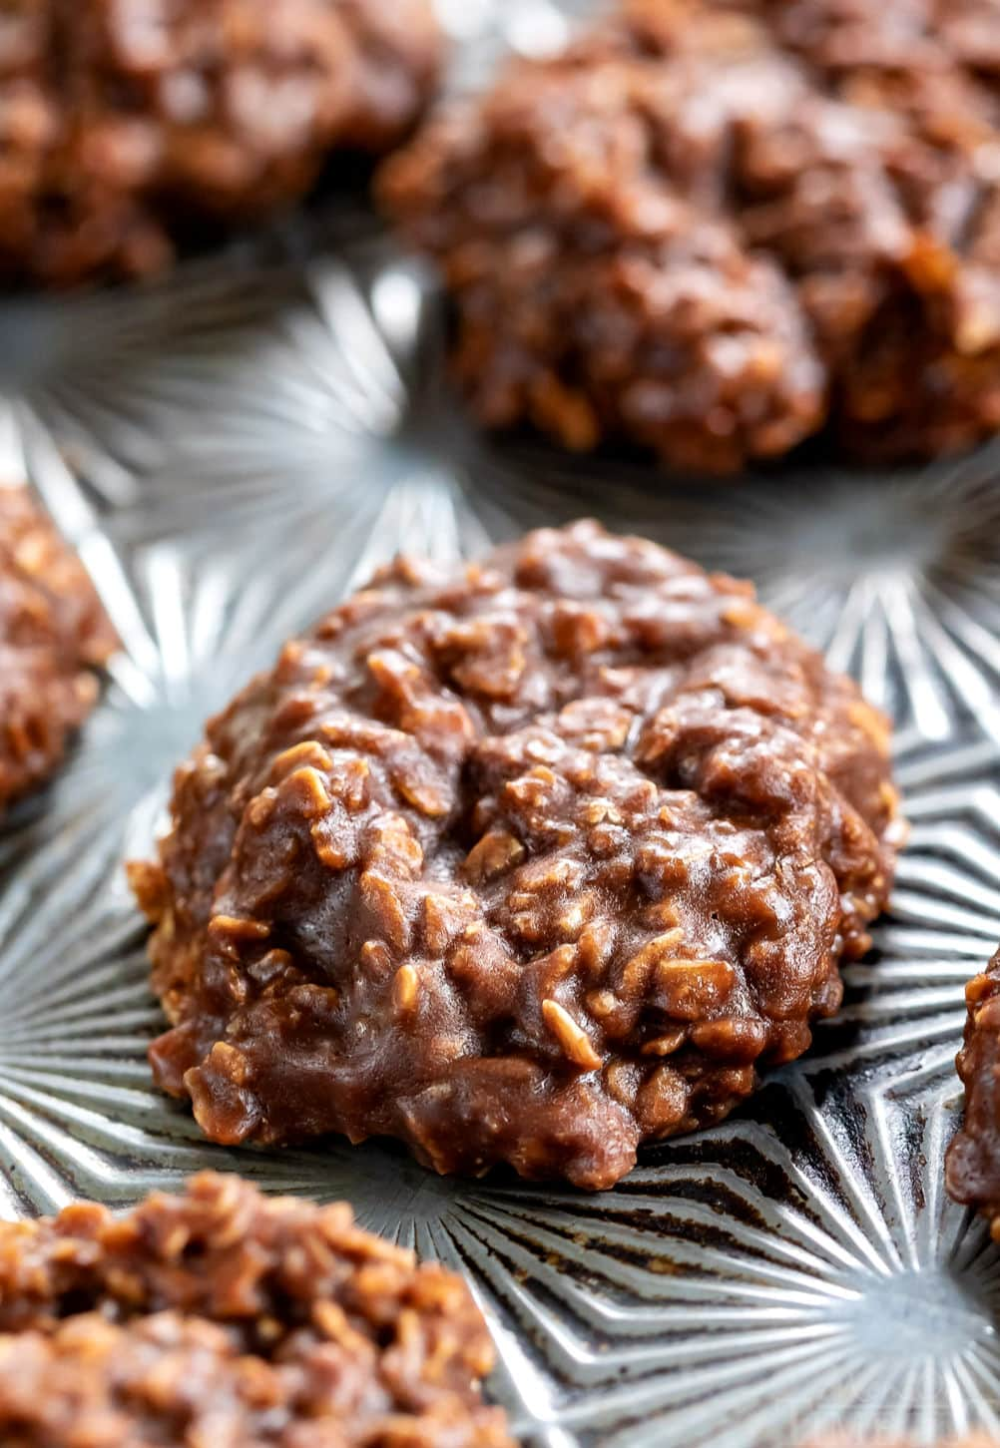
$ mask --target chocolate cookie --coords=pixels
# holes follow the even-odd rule
[[[615,18],[594,28],[560,58],[514,64],[484,97],[463,102],[437,119],[381,172],[380,195],[406,237],[438,259],[456,306],[455,369],[478,417],[490,428],[531,424],[578,450],[621,438],[655,450],[667,465],[721,473],[782,454],[826,426],[846,449],[867,456],[926,456],[969,445],[1000,425],[1000,6],[980,0],[741,0],[626,0]]]
[[[632,1167],[639,1144],[720,1120],[756,1087],[758,1067],[791,1060],[810,1045],[810,1021],[835,1011],[842,995],[837,962],[862,955],[889,888],[901,827],[890,777],[888,724],[855,689],[755,602],[751,586],[703,570],[650,543],[586,524],[536,533],[456,572],[402,558],[297,641],[208,725],[206,741],[177,773],[170,832],[155,863],[132,866],[134,889],[155,927],[152,982],[174,1027],[151,1047],[154,1076],[166,1091],[191,1097],[198,1123],[215,1141],[275,1144],[330,1132],[398,1136],[437,1171],[481,1173],[503,1160],[528,1177],[565,1176],[582,1187],[607,1188]]]
[[[260,216],[302,196],[314,182],[328,153],[337,146],[381,153],[409,130],[435,85],[440,58],[440,35],[430,0],[170,0],[78,0],[11,0],[0,22],[0,282],[71,285],[95,276],[124,277],[156,271],[171,258],[175,232],[201,220],[229,221]]]
[[[240,1178],[206,1173],[191,1180],[183,1196],[153,1195],[122,1219],[93,1204],[73,1205],[53,1220],[0,1225],[0,1437],[6,1448],[283,1448],[346,1448],[355,1444],[429,1448],[512,1448],[501,1411],[484,1406],[477,1382],[492,1366],[492,1347],[482,1318],[460,1278],[436,1265],[417,1266],[413,1255],[358,1229],[346,1204],[319,1207],[295,1199],[266,1199]]]
[[[84,569],[33,504],[26,488],[0,488],[0,816],[9,802],[47,779],[62,759],[70,735],[85,719],[97,697],[98,685],[94,671],[107,660],[117,642]]]
[[[957,1058],[958,1073],[965,1088],[964,1124],[950,1145],[947,1157],[947,1184],[950,1195],[961,1204],[974,1206],[990,1218],[992,1235],[1000,1242],[1000,949],[983,972],[970,981],[965,991],[968,1010],[963,1047]]]

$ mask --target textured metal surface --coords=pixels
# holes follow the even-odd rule
[[[613,458],[580,464],[534,442],[485,443],[467,424],[441,370],[440,306],[421,271],[397,255],[364,212],[343,208],[191,267],[159,288],[2,313],[4,365],[24,391],[0,440],[89,565],[124,640],[102,704],[54,787],[10,816],[0,837],[0,1209],[6,1216],[49,1210],[80,1194],[123,1204],[204,1164],[241,1169],[272,1188],[351,1198],[365,1223],[463,1267],[491,1315],[501,1358],[493,1387],[527,1440],[544,1445],[789,1445],[826,1424],[915,1433],[921,1441],[976,1425],[1000,1433],[1000,1258],[981,1225],[944,1198],[941,1160],[961,1102],[952,1062],[963,1022],[963,986],[1000,940],[1000,452],[920,475],[779,474],[732,486],[685,484]],[[615,1191],[594,1197],[501,1179],[470,1183],[434,1179],[392,1147],[332,1145],[295,1153],[230,1152],[204,1145],[185,1111],[152,1092],[143,1052],[160,1019],[146,987],[142,928],[123,885],[122,859],[149,850],[172,766],[198,737],[202,722],[278,645],[397,548],[458,557],[530,525],[586,513],[650,534],[710,564],[755,578],[765,597],[893,711],[912,839],[871,961],[849,968],[846,1005],[805,1060],[775,1075],[749,1108],[716,1130],[654,1149]],[[526,48],[559,41],[564,18],[554,5],[452,5],[466,39],[465,79],[482,72],[502,30]]]

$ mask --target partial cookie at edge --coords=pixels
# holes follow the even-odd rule
[[[1000,1241],[1000,949],[983,971],[966,986],[967,1016],[963,1046],[957,1057],[957,1070],[965,1089],[964,1123],[950,1145],[947,1156],[947,1184],[950,1195],[960,1203],[975,1207],[990,1219],[992,1235]]]
[[[436,87],[442,59],[442,33],[430,0],[176,0],[167,7],[140,0],[79,0],[17,0],[6,8],[0,38],[0,284],[68,287],[93,280],[130,278],[158,272],[172,260],[178,239],[268,215],[306,195],[331,152],[347,149],[381,154],[407,135]]]
[[[25,487],[0,487],[0,817],[8,804],[44,782],[59,765],[71,735],[83,722],[96,700],[99,687],[96,672],[111,654],[117,641],[86,572],[36,507]]]
[[[460,1277],[436,1264],[417,1265],[413,1254],[358,1228],[346,1203],[320,1207],[297,1199],[268,1199],[236,1176],[205,1173],[190,1180],[181,1196],[153,1194],[121,1218],[89,1202],[69,1206],[54,1219],[0,1224],[0,1436],[6,1448],[179,1448],[196,1443],[253,1448],[349,1448],[352,1444],[403,1443],[421,1448],[512,1448],[501,1411],[483,1404],[479,1382],[492,1367],[493,1351],[484,1321]]]

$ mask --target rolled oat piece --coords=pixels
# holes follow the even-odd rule
[[[921,457],[968,446],[1000,424],[1000,7],[971,0],[889,0],[877,5],[828,0],[625,0],[618,12],[553,60],[516,62],[487,93],[446,110],[381,171],[379,194],[405,237],[438,261],[455,307],[454,368],[478,418],[490,428],[530,425],[579,450],[610,441],[641,444],[674,468],[722,474],[787,452],[824,427],[849,451],[865,456]]]
[[[1000,949],[982,972],[972,979],[966,987],[967,1015],[963,1045],[955,1063],[965,1089],[964,1123],[949,1147],[947,1158],[947,1184],[950,1195],[964,1205],[973,1206],[989,1218],[993,1237],[1000,1242]]]
[[[117,641],[85,570],[36,507],[25,487],[0,487],[0,817],[9,803],[47,780],[61,761],[70,738],[89,713],[98,695],[97,671],[112,653]]]
[[[121,1218],[92,1203],[69,1206],[54,1219],[0,1225],[0,1436],[6,1448],[298,1448],[347,1448],[353,1444],[406,1448],[512,1448],[501,1410],[485,1406],[478,1386],[494,1360],[484,1320],[460,1277],[359,1229],[346,1203],[320,1207],[298,1199],[268,1199],[236,1176],[205,1173],[193,1178],[179,1197],[155,1193]]]
[[[153,273],[171,260],[176,235],[199,225],[259,218],[302,197],[315,181],[330,151],[344,148],[381,154],[407,134],[436,85],[442,41],[430,0],[136,0],[9,0],[0,23],[0,283],[66,286],[99,277],[120,278]]]
[[[434,1170],[479,1174],[504,1161],[526,1177],[565,1177],[582,1188],[607,1188],[632,1168],[639,1145],[720,1120],[756,1088],[759,1070],[807,1050],[812,1020],[835,1012],[842,995],[837,965],[868,949],[868,925],[886,902],[901,834],[885,719],[756,601],[750,585],[714,575],[651,543],[583,524],[533,533],[464,568],[401,558],[300,638],[208,725],[205,741],[176,774],[171,827],[155,861],[130,867],[135,892],[152,922],[153,986],[172,1025],[150,1051],[156,1081],[173,1095],[190,1097],[199,1125],[214,1141],[277,1144],[325,1134],[401,1137]]]

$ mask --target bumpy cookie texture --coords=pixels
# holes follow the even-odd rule
[[[455,370],[480,419],[492,428],[530,424],[581,450],[610,438],[638,442],[678,468],[724,473],[786,452],[827,425],[846,448],[867,455],[928,455],[968,445],[1000,424],[1000,5],[983,0],[625,0],[616,18],[585,35],[562,58],[513,65],[486,96],[448,110],[382,170],[381,196],[406,236],[438,259],[456,303]]]
[[[440,59],[440,35],[429,0],[72,0],[8,0],[0,17],[0,282],[70,285],[95,277],[120,278],[154,272],[171,259],[175,232],[193,223],[258,217],[303,195],[314,182],[329,151],[338,147],[381,153],[408,132],[434,87]]]
[[[113,652],[115,638],[84,568],[38,511],[25,488],[0,488],[0,817],[9,802],[45,781],[62,759],[70,735],[84,720],[97,698],[98,683],[95,671]]]
[[[155,1077],[168,1092],[191,1097],[200,1126],[216,1141],[278,1143],[328,1132],[400,1136],[437,1171],[481,1173],[503,1160],[528,1177],[564,1176],[586,1188],[608,1187],[632,1167],[639,1143],[719,1120],[754,1089],[758,1067],[795,1058],[810,1045],[810,1021],[835,1010],[842,994],[836,964],[866,951],[867,925],[886,900],[900,830],[884,719],[755,601],[751,586],[714,576],[655,545],[585,524],[535,534],[455,573],[403,558],[295,642],[208,727],[206,741],[176,776],[172,826],[156,864],[132,866],[133,885],[153,922],[153,984],[174,1027],[151,1048]]]
[[[983,972],[972,979],[966,988],[968,1012],[963,1047],[957,1058],[957,1070],[965,1088],[965,1109],[963,1126],[951,1143],[947,1158],[947,1183],[950,1194],[959,1202],[976,1207],[990,1218],[992,1235],[1000,1242],[1000,953],[1000,949]]]
[[[492,1367],[492,1349],[485,1324],[461,1278],[358,1229],[346,1204],[319,1207],[295,1199],[267,1199],[236,1177],[205,1173],[191,1180],[182,1196],[153,1195],[122,1219],[93,1204],[72,1205],[53,1220],[0,1225],[0,1436],[6,1448],[348,1448],[511,1448],[502,1413],[483,1404],[478,1382]]]

